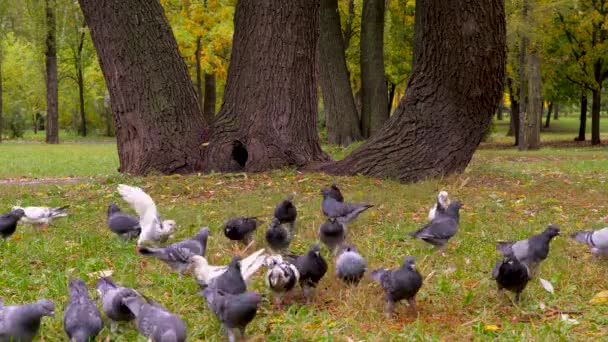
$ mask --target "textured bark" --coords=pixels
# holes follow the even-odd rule
[[[592,99],[591,122],[591,141],[592,145],[598,145],[601,143],[600,138],[600,121],[601,99],[601,83],[600,85],[600,89],[594,89],[592,92]]]
[[[362,107],[361,118],[361,132],[363,137],[367,138],[382,128],[383,125],[389,117],[387,91],[384,66],[383,44],[385,0],[364,0],[361,21],[360,57],[361,71]]]
[[[498,104],[497,109],[497,120],[501,121],[504,119],[503,114],[503,102],[504,102],[502,97],[501,97]]]
[[[47,30],[45,59],[46,71],[46,105],[47,109],[46,128],[46,142],[50,144],[56,144],[59,142],[58,135],[58,96],[57,73],[56,38],[56,27],[55,10],[56,4],[55,0],[46,0],[46,30]]]
[[[521,123],[520,132],[519,150],[535,150],[540,148],[540,129],[543,111],[543,105],[540,81],[540,61],[536,52],[532,52],[527,56],[528,66],[528,103],[524,115],[524,119]]]
[[[414,181],[463,171],[469,162],[483,135],[490,123],[503,89],[505,57],[505,25],[504,2],[500,0],[457,2],[438,0],[418,0],[416,6],[414,55],[416,62],[413,66],[412,76],[408,81],[406,94],[386,124],[363,145],[341,161],[311,167],[336,174],[362,174],[383,178],[394,178],[404,181]]]
[[[345,21],[344,26],[343,34],[344,42],[344,49],[346,50],[350,43],[350,41],[354,34],[354,29],[353,25],[355,16],[355,0],[348,0],[348,15]]]
[[[216,94],[216,78],[215,74],[204,74],[204,93],[203,114],[205,119],[207,123],[212,123],[215,118],[216,102],[217,95]]]
[[[544,128],[549,128],[550,126],[550,122],[553,109],[554,106],[552,101],[551,103],[550,101],[547,113],[546,120]]]
[[[527,100],[527,73],[526,71],[527,67],[526,58],[528,43],[528,38],[522,33],[521,42],[519,48],[519,82],[520,80],[519,89],[519,121],[520,123],[518,133],[518,149],[521,150],[527,149],[527,144],[526,133],[528,129],[528,125]],[[528,2],[527,0],[523,0],[522,11],[522,22],[527,23],[527,14]]]
[[[205,140],[206,128],[194,88],[161,5],[158,1],[134,0],[78,0],[91,34],[110,95],[115,125],[120,165],[120,172],[142,175],[153,171],[167,174],[191,172],[202,169],[204,155],[202,145]]]
[[[507,136],[515,136],[515,141],[514,145],[518,147],[519,137],[519,124],[520,116],[519,112],[520,106],[518,101],[515,95],[518,91],[513,86],[513,82],[511,78],[507,76],[507,84],[509,91],[509,95],[511,104],[510,113],[510,125],[508,133],[507,131]]]
[[[103,115],[105,120],[106,132],[106,136],[110,136],[108,137],[114,136],[114,132],[112,123],[112,114],[110,102],[111,102],[110,97],[110,96],[107,90],[106,91],[103,101]]]
[[[321,0],[320,13],[319,62],[320,82],[325,110],[327,137],[329,143],[346,146],[357,140],[361,139],[358,114],[351,88],[345,56],[345,51],[340,24],[337,0]]]
[[[207,153],[209,170],[218,171],[261,171],[288,166],[300,166],[316,161],[321,161],[329,159],[319,145],[316,123],[317,118],[316,47],[318,39],[319,11],[319,2],[308,0],[270,0],[266,1],[240,0],[236,6],[234,23],[235,28],[231,58],[223,104],[214,122]]]
[[[587,110],[588,104],[587,95],[585,89],[582,89],[581,93],[580,102],[580,113],[579,128],[579,132],[578,137],[573,140],[577,141],[585,141],[586,139],[586,132]]]
[[[196,92],[200,107],[203,108],[203,88],[202,82],[201,59],[201,52],[202,46],[201,41],[202,37],[197,35],[195,54],[195,60],[196,82]]]
[[[558,120],[559,118],[559,105],[560,104],[556,103],[554,105],[554,111],[553,118],[554,120]]]

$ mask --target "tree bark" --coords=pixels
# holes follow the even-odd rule
[[[524,150],[528,149],[528,141],[526,136],[529,129],[529,114],[527,111],[526,83],[527,78],[526,67],[528,39],[525,34],[522,34],[519,50],[519,90],[520,94],[519,99],[520,110],[519,108],[520,124],[519,130],[517,133],[519,137],[518,142],[518,150]],[[522,22],[527,23],[527,14],[528,2],[527,0],[523,0],[522,9]]]
[[[55,0],[46,0],[46,30],[47,30],[45,59],[46,69],[46,104],[47,108],[46,131],[46,143],[55,144],[59,143],[58,134],[58,96],[57,73],[56,38],[56,27],[55,10],[56,4]]]
[[[592,100],[591,123],[591,141],[592,145],[598,145],[601,143],[600,136],[600,120],[601,100],[601,82],[600,84],[600,88],[592,90]]]
[[[110,101],[110,96],[108,91],[106,90],[103,101],[103,113],[105,120],[106,132],[106,136],[110,137],[114,135],[112,121],[112,115]]]
[[[500,98],[497,108],[497,116],[496,114],[497,120],[501,121],[504,119],[503,114],[503,97]]]
[[[573,140],[577,141],[585,141],[586,139],[586,132],[587,110],[588,104],[586,91],[583,87],[581,91],[580,104],[580,113],[579,132],[578,137]]]
[[[361,21],[360,57],[361,71],[362,107],[361,120],[361,132],[364,138],[367,138],[379,130],[389,117],[387,110],[388,106],[387,90],[384,66],[383,44],[385,0],[364,0]]]
[[[418,0],[416,4],[414,57],[415,61],[406,94],[388,121],[379,132],[343,160],[314,167],[335,174],[361,174],[383,178],[394,178],[408,182],[464,171],[490,122],[503,89],[505,57],[505,23],[504,2],[500,0],[457,2],[438,0]]]
[[[318,141],[317,118],[316,46],[318,40],[319,2],[308,0],[271,0],[267,1],[241,0],[236,5],[234,24],[235,28],[232,51],[224,97],[224,102],[214,122],[207,153],[208,168],[212,171],[261,171],[288,166],[302,166],[311,162],[328,160],[328,156],[322,151]]]
[[[513,88],[513,80],[509,77],[507,77],[507,84],[509,91],[509,96],[511,104],[510,113],[510,127],[508,133],[507,131],[507,136],[515,136],[515,141],[514,146],[518,146],[519,140],[519,132],[520,126],[519,122],[520,118],[520,114],[519,112],[520,106],[515,95],[518,92],[517,89]]]
[[[553,106],[553,102],[550,102],[549,105],[546,118],[545,126],[543,127],[548,128],[549,128],[550,124],[551,117],[554,105]]]
[[[320,35],[319,39],[320,75],[320,81],[325,112],[328,143],[346,146],[361,138],[358,115],[349,79],[345,56],[345,49],[342,38],[337,0],[321,0],[320,13]]]
[[[120,165],[119,172],[141,175],[154,171],[166,174],[191,172],[203,169],[203,144],[206,139],[207,128],[198,103],[196,93],[168,22],[159,1],[133,0],[78,0],[93,40],[110,95],[114,117]]]
[[[520,139],[519,150],[535,150],[540,148],[540,129],[543,111],[543,104],[540,83],[540,61],[536,52],[532,52],[527,56],[528,66],[528,102],[525,115],[524,114],[525,119],[521,122],[522,126]]]
[[[559,103],[555,103],[554,106],[554,114],[553,118],[554,120],[558,120],[559,118]]]
[[[203,108],[203,87],[202,83],[201,60],[201,52],[202,46],[201,41],[202,37],[197,35],[195,55],[196,66],[195,64],[196,72],[196,91],[199,104],[200,107]]]
[[[82,53],[84,45],[85,35],[84,31],[85,25],[82,25],[82,31],[79,37],[79,44],[75,56],[75,67],[77,75],[77,80],[79,96],[79,109],[81,124],[80,134],[84,137],[87,135],[86,116],[85,110],[84,93],[84,81],[83,68]]]
[[[216,102],[217,95],[216,94],[216,77],[214,73],[210,74],[204,73],[204,93],[203,114],[205,119],[208,124],[212,123],[215,118]]]

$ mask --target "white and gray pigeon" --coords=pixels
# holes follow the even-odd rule
[[[136,317],[136,326],[139,333],[154,342],[182,342],[186,341],[187,333],[187,327],[183,320],[163,306],[152,300],[141,297],[128,297],[123,299],[124,303]]]
[[[229,269],[228,265],[218,266],[210,265],[205,257],[196,255],[192,255],[190,259],[194,277],[201,288],[206,288],[212,283],[216,282],[216,278],[220,277]],[[240,260],[239,267],[242,278],[247,284],[251,278],[259,269],[264,264],[265,256],[263,248]]]
[[[360,214],[364,211],[374,206],[366,203],[360,204],[355,204],[340,202],[338,198],[336,198],[336,192],[331,188],[324,188],[320,191],[323,197],[322,206],[322,210],[325,216],[330,218],[334,218],[339,222],[346,225],[355,219]]]
[[[275,207],[274,216],[279,222],[282,225],[286,225],[292,234],[295,230],[295,224],[297,216],[297,210],[293,202],[293,194],[286,199],[281,202]]]
[[[262,222],[255,217],[237,217],[225,221],[224,226],[224,233],[227,238],[234,241],[240,241],[246,245],[248,245],[253,239],[253,237],[257,228]]]
[[[15,206],[11,209],[14,210],[20,209],[24,211],[24,215],[21,219],[21,223],[32,224],[37,224],[44,231],[52,221],[57,218],[67,216],[67,206],[59,207],[41,207],[33,206],[25,207]]]
[[[273,218],[265,234],[265,238],[267,243],[270,248],[274,253],[279,254],[286,253],[290,245],[292,239],[292,235],[290,230],[281,225],[278,219]]]
[[[139,219],[137,216],[131,215],[121,211],[121,210],[116,204],[112,203],[108,206],[107,224],[110,230],[119,236],[123,240],[131,239],[139,236],[141,232],[141,228],[139,223]]]
[[[415,297],[422,285],[423,281],[421,274],[416,270],[414,257],[406,256],[403,265],[399,268],[394,270],[376,269],[370,273],[371,278],[375,280],[381,285],[384,290],[387,303],[385,311],[389,316],[393,314],[395,304],[403,299],[407,300],[411,310],[416,311],[416,305]]]
[[[291,255],[289,261],[295,265],[300,274],[299,282],[307,303],[311,302],[314,290],[327,271],[328,267],[327,263],[320,252],[320,245],[316,244],[311,245],[309,249],[305,254],[299,256]]]
[[[282,300],[282,296],[293,289],[298,284],[300,276],[298,269],[295,265],[283,259],[281,255],[271,255],[266,258],[265,264],[267,268],[267,272],[265,278],[265,283],[272,291],[276,306],[280,307]]]
[[[500,252],[503,256],[508,257],[513,256],[520,262],[528,266],[532,272],[534,274],[539,264],[548,257],[550,243],[554,237],[560,235],[560,227],[555,225],[549,225],[542,233],[533,236],[527,239],[514,242],[498,242],[496,245],[496,250]]]
[[[521,293],[525,288],[528,282],[531,278],[531,273],[529,267],[520,262],[513,256],[509,256],[497,261],[492,271],[492,278],[496,280],[499,291],[505,289],[515,293],[515,303],[518,303],[520,298]]]
[[[191,255],[195,255],[204,256],[206,251],[208,236],[210,231],[208,227],[203,227],[194,237],[163,247],[156,248],[150,247],[141,247],[139,251],[140,254],[148,256],[153,256],[166,263],[172,268],[176,270],[181,274],[189,267]]]
[[[336,255],[338,251],[338,247],[345,241],[347,229],[345,225],[339,222],[334,218],[329,218],[319,227],[319,239],[329,250],[333,255]]]
[[[437,213],[445,213],[450,203],[449,197],[447,191],[440,191],[438,194],[436,202],[433,206],[429,211],[428,217],[429,221],[433,221]]]
[[[162,221],[159,215],[155,204],[151,197],[140,188],[123,184],[118,184],[118,191],[122,198],[136,211],[139,216],[139,220],[141,231],[137,243],[138,248],[145,244],[157,244],[166,241],[173,233],[176,228],[176,223],[172,220],[166,220]]]
[[[55,305],[53,301],[45,299],[41,299],[34,303],[22,305],[6,306],[0,300],[0,341],[4,342],[15,341],[30,342],[37,335],[40,325],[42,317],[47,316],[54,317],[55,309]]]
[[[99,279],[96,285],[97,290],[100,297],[101,305],[102,309],[111,322],[111,330],[114,331],[117,326],[117,322],[122,321],[132,321],[135,317],[132,311],[123,303],[123,299],[129,297],[137,297],[141,296],[138,292],[130,288],[123,287],[117,284],[109,277],[104,277]]]
[[[363,257],[358,252],[354,245],[350,244],[344,244],[341,248],[337,258],[336,259],[336,276],[348,284],[357,285],[363,277],[367,269],[367,263]]]
[[[70,280],[69,287],[70,298],[64,312],[64,318],[63,322],[64,330],[72,342],[87,342],[95,340],[95,338],[103,328],[104,324],[101,314],[94,301],[90,298],[86,284],[80,279],[77,278]]]
[[[570,236],[577,241],[587,244],[589,246],[591,253],[597,256],[608,256],[608,227],[602,229],[593,231],[583,231],[574,233]]]
[[[255,292],[246,292],[235,295],[227,293],[217,289],[211,288],[207,288],[201,292],[205,298],[210,309],[218,318],[226,332],[229,342],[237,342],[234,330],[237,329],[243,341],[246,337],[245,331],[247,325],[254,319],[259,305],[261,301],[261,296]]]
[[[430,222],[417,231],[409,233],[410,236],[420,239],[434,246],[440,247],[440,250],[444,250],[447,243],[458,231],[459,219],[459,211],[462,206],[460,202],[451,202],[445,213],[437,212],[435,218]]]
[[[25,215],[24,210],[20,209],[16,209],[7,214],[1,215],[0,218],[0,236],[4,239],[6,239],[12,235],[16,230],[19,220]]]

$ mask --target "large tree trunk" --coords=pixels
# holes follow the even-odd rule
[[[216,94],[216,78],[215,74],[210,74],[204,73],[204,96],[203,111],[203,115],[207,123],[212,123],[215,118],[216,102],[217,95]]]
[[[58,96],[57,73],[56,38],[56,27],[55,10],[56,4],[55,0],[46,0],[46,30],[47,30],[45,59],[46,69],[46,103],[47,109],[46,132],[46,142],[50,144],[56,144],[59,142],[58,135]]]
[[[510,125],[508,133],[507,131],[507,136],[515,136],[515,141],[514,145],[518,147],[519,139],[519,129],[520,123],[519,125],[520,116],[519,112],[520,106],[516,96],[514,95],[517,93],[517,89],[513,88],[513,82],[511,78],[507,76],[507,84],[509,91],[509,96],[511,104],[510,113]]]
[[[554,120],[558,120],[559,118],[559,103],[555,103],[554,106],[554,111],[553,118]]]
[[[592,90],[592,100],[591,123],[591,139],[592,145],[598,145],[601,143],[600,138],[600,121],[601,99],[601,82],[600,84],[600,88]]]
[[[121,172],[141,175],[154,171],[166,174],[192,172],[203,168],[203,146],[207,128],[202,116],[195,91],[162,7],[158,1],[134,0],[79,0],[96,49],[112,102]]]
[[[364,0],[361,21],[360,55],[361,73],[362,106],[361,121],[361,130],[363,137],[367,138],[382,128],[383,125],[389,117],[387,99],[387,90],[384,67],[383,42],[384,24],[385,4],[385,0]]]
[[[112,115],[110,102],[111,102],[109,93],[106,88],[106,90],[103,101],[103,115],[105,120],[106,136],[110,137],[114,136],[114,132],[112,122]]]
[[[83,73],[82,66],[81,64],[77,71],[77,79],[79,95],[79,110],[80,114],[81,126],[80,132],[83,137],[87,136],[86,116],[85,112],[84,91],[84,78]]]
[[[550,102],[549,105],[547,113],[546,120],[544,128],[549,128],[550,124],[551,117],[554,105],[553,106],[553,102]]]
[[[587,110],[588,104],[586,91],[584,88],[581,90],[580,105],[580,113],[579,132],[578,137],[573,140],[577,141],[585,141],[586,139],[586,132]]]
[[[383,178],[388,177],[406,181],[415,181],[431,177],[463,171],[469,162],[490,122],[503,89],[505,57],[505,25],[504,2],[500,0],[457,2],[438,0],[420,0],[416,2],[414,60],[412,75],[408,81],[406,94],[386,124],[363,145],[341,161],[315,167],[336,174],[363,174]]]
[[[497,120],[501,121],[504,119],[503,114],[503,97],[500,98],[497,108],[497,116],[496,114]]]
[[[320,81],[325,112],[328,143],[346,146],[355,141],[361,139],[358,115],[350,84],[346,62],[338,9],[337,0],[321,0],[320,13],[320,35],[319,39],[320,73]]]
[[[195,56],[196,86],[196,92],[200,107],[203,108],[203,92],[202,81],[201,60],[201,56],[202,42],[201,44],[202,37],[197,35],[196,44]]]
[[[328,160],[328,156],[322,151],[318,141],[317,122],[316,44],[318,40],[319,2],[308,0],[271,0],[267,1],[241,0],[236,5],[234,24],[235,28],[231,58],[223,104],[214,122],[208,150],[208,168],[213,171],[261,171],[288,166],[302,166],[311,162]]]
[[[521,130],[519,150],[535,150],[540,148],[540,129],[543,111],[543,104],[540,83],[540,61],[536,52],[532,52],[527,56],[528,64],[528,102],[525,114],[524,119],[521,123]]]

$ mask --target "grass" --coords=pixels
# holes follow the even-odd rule
[[[0,148],[0,178],[93,176],[71,184],[0,185],[0,208],[6,212],[13,205],[70,205],[70,216],[56,221],[46,233],[29,226],[21,226],[13,237],[0,245],[0,293],[6,304],[30,302],[43,296],[57,301],[57,314],[54,319],[44,318],[40,333],[42,341],[65,340],[61,321],[70,277],[82,277],[92,290],[97,277],[92,272],[114,270],[113,278],[119,283],[136,288],[159,301],[186,320],[190,341],[219,341],[224,339],[217,321],[209,312],[193,280],[188,277],[180,279],[161,262],[135,255],[132,243],[123,243],[105,228],[106,205],[112,201],[126,207],[115,191],[117,183],[140,185],[155,199],[163,217],[176,219],[179,225],[176,241],[190,236],[205,224],[212,229],[207,256],[213,264],[228,263],[234,250],[220,230],[223,220],[236,215],[259,215],[268,221],[275,205],[287,194],[295,190],[299,213],[296,237],[290,249],[303,253],[314,240],[322,219],[319,188],[337,180],[349,202],[368,201],[376,205],[350,225],[349,237],[368,260],[370,268],[398,266],[406,254],[416,256],[418,269],[426,276],[434,273],[424,284],[418,296],[419,308],[417,315],[409,314],[405,304],[398,305],[396,319],[384,319],[382,290],[367,278],[356,288],[347,288],[336,279],[331,260],[330,270],[321,283],[313,305],[304,305],[298,289],[280,312],[266,300],[247,330],[251,341],[307,341],[500,340],[575,341],[607,339],[608,307],[604,304],[590,304],[589,300],[597,293],[608,288],[605,262],[591,257],[586,248],[570,240],[567,235],[575,230],[604,227],[602,218],[608,216],[608,188],[607,184],[608,148],[554,148],[522,153],[514,150],[479,150],[464,174],[409,185],[363,177],[334,177],[321,174],[301,174],[291,170],[254,174],[129,177],[118,174],[115,145],[76,144],[53,146],[34,144],[1,143]],[[514,306],[507,297],[498,294],[489,273],[498,255],[494,249],[495,240],[520,239],[541,231],[550,223],[561,224],[563,236],[554,239],[549,257],[541,267],[541,276],[554,284],[555,294],[547,293],[535,279],[524,292],[520,306]],[[407,239],[405,233],[422,226],[438,189],[447,189],[453,198],[465,202],[459,234],[450,242],[444,258],[423,242]],[[122,324],[118,334],[104,329],[100,335],[115,341],[142,341],[131,324]],[[567,323],[554,313],[560,310],[577,312],[571,315],[579,324]],[[268,294],[261,276],[257,276],[250,288]],[[264,226],[256,235],[257,245],[264,246]],[[331,154],[344,154],[348,150],[331,147]]]

